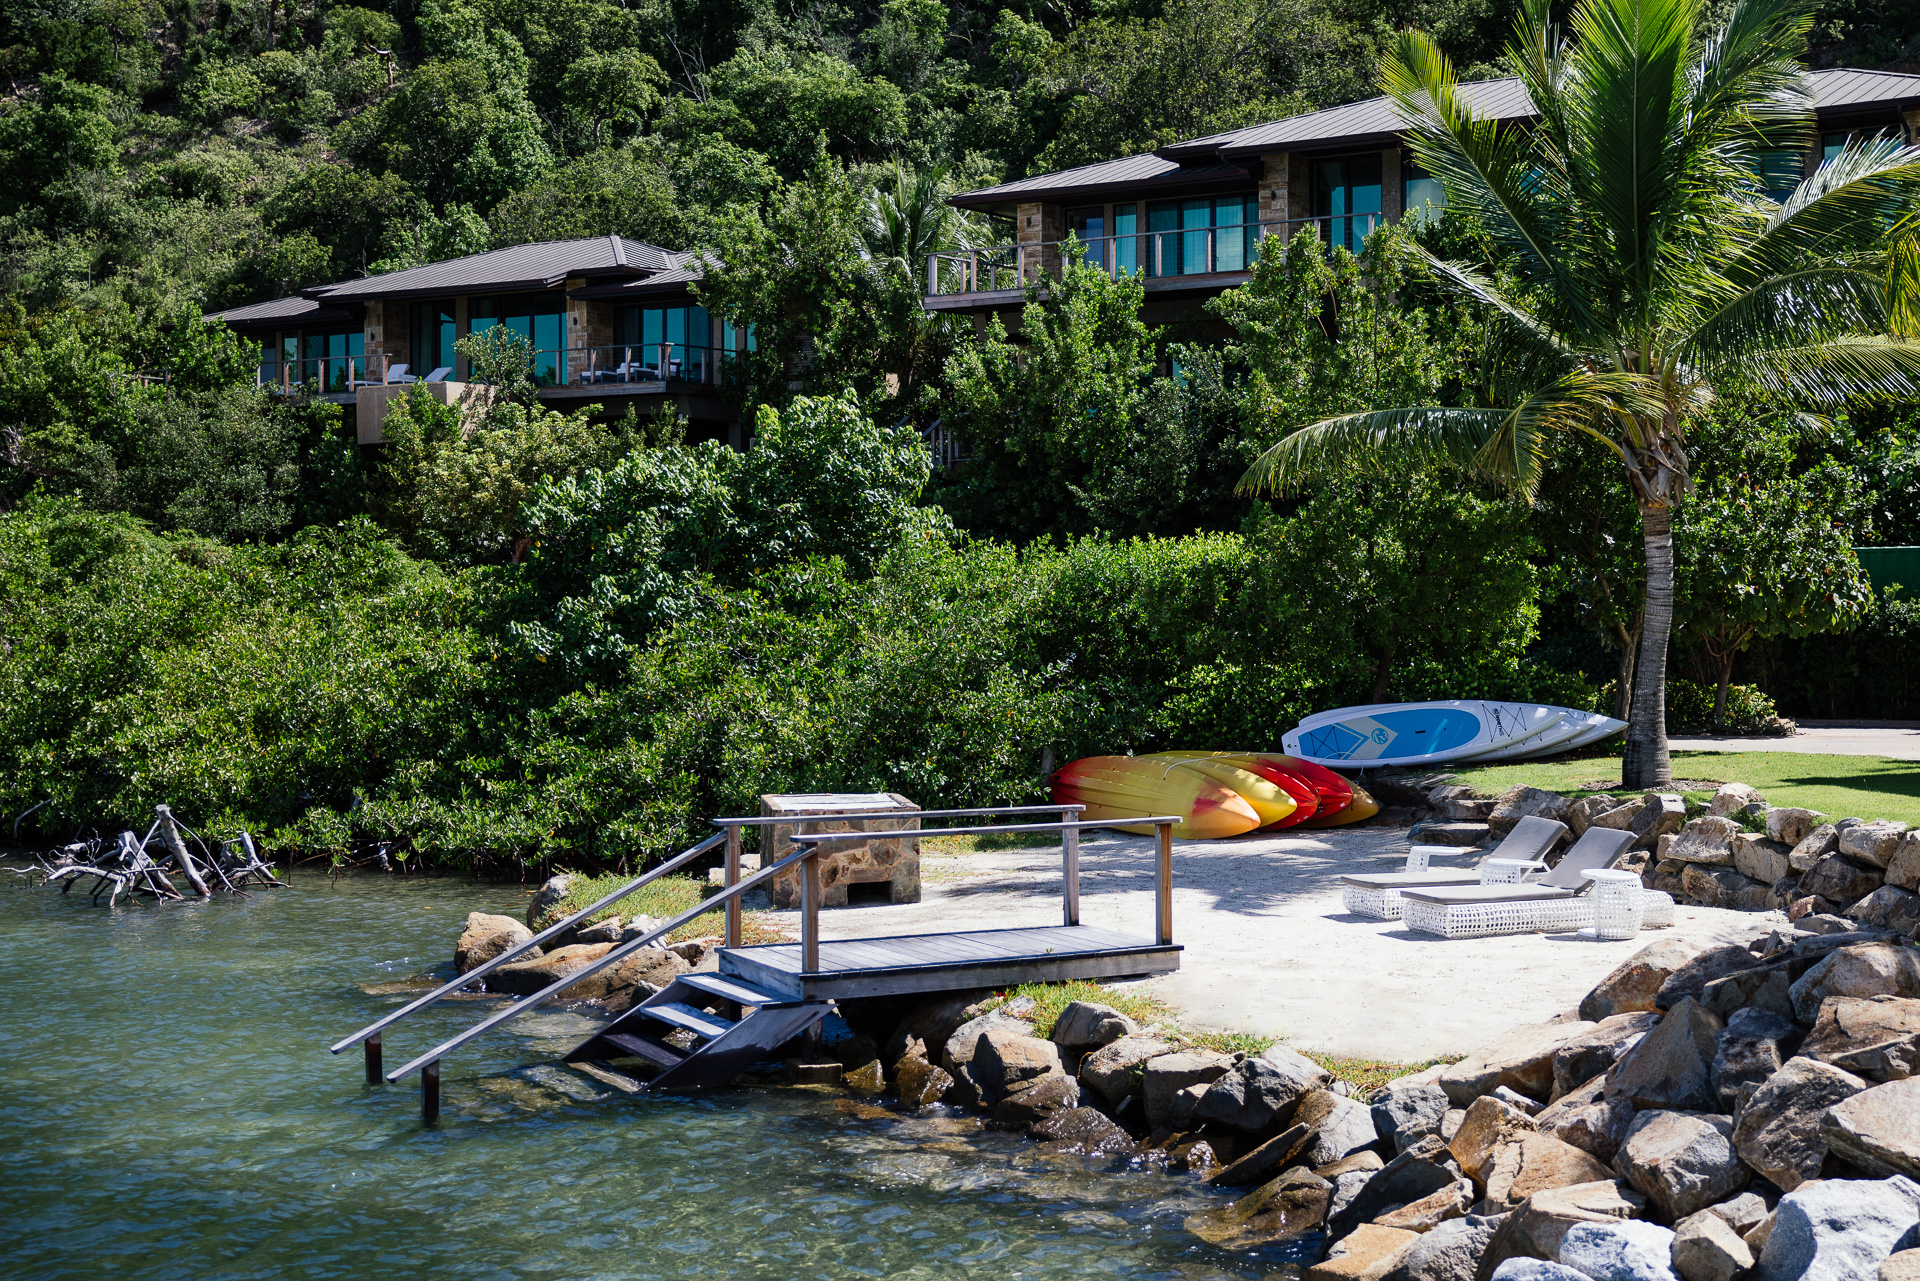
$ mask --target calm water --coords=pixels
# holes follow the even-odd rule
[[[400,1000],[363,989],[416,976],[444,962],[468,910],[523,911],[517,888],[439,881],[298,878],[295,888],[205,904],[102,908],[7,879],[0,886],[0,1270],[4,1278],[568,1278],[1248,1278],[1265,1276],[1281,1256],[1226,1255],[1183,1231],[1184,1216],[1220,1202],[1188,1179],[1043,1156],[1024,1138],[976,1132],[956,1117],[857,1120],[818,1092],[760,1089],[694,1100],[633,1098],[550,1063],[592,1025],[568,1011],[537,1014],[448,1060],[439,1129],[418,1126],[418,1086],[365,1087],[357,1053],[330,1057],[323,1048]],[[389,1034],[389,1067],[463,1027],[491,1003],[450,1002]]]

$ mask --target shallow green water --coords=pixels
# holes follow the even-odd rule
[[[1043,1156],[1023,1137],[974,1132],[953,1116],[858,1121],[817,1092],[758,1089],[691,1100],[620,1095],[550,1062],[590,1026],[578,1013],[544,1011],[448,1060],[441,1126],[419,1127],[417,1085],[365,1087],[357,1054],[329,1057],[324,1047],[398,1002],[362,988],[419,974],[443,962],[468,910],[521,911],[518,889],[447,881],[299,878],[294,889],[208,903],[104,909],[54,891],[21,889],[9,876],[0,900],[0,1278],[194,1278],[426,1277],[493,1278],[1249,1278],[1265,1276],[1282,1257],[1223,1254],[1182,1230],[1185,1215],[1220,1202],[1188,1178]],[[454,1033],[491,1004],[450,1001],[389,1035],[389,1066]]]

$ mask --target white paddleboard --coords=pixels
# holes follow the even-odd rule
[[[1517,745],[1513,753],[1502,759],[1523,760],[1575,750],[1610,736],[1627,727],[1627,722],[1598,713],[1570,712],[1555,732],[1534,742]]]
[[[1286,752],[1328,767],[1371,768],[1393,765],[1427,765],[1468,759],[1531,739],[1565,717],[1565,709],[1477,700],[1455,700],[1341,708],[1307,717],[1282,739]]]

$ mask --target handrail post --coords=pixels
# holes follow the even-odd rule
[[[801,863],[802,957],[801,971],[803,975],[814,973],[819,969],[819,924],[818,915],[822,890],[817,860],[819,845],[810,842]],[[813,983],[803,978],[803,995],[811,998]]]
[[[1064,925],[1071,927],[1080,924],[1079,895],[1079,830],[1076,811],[1062,810],[1060,820],[1068,825],[1063,834],[1063,907]]]
[[[1158,941],[1163,947],[1172,943],[1172,822],[1156,823],[1157,853],[1156,898],[1156,932]]]
[[[365,1062],[365,1077],[368,1084],[375,1085],[381,1084],[382,1074],[382,1045],[381,1034],[377,1032],[367,1038],[363,1043]]]
[[[440,1084],[441,1068],[440,1061],[437,1059],[425,1065],[422,1071],[422,1124],[430,1127],[438,1122],[440,1108]]]
[[[737,825],[729,825],[726,831],[725,862],[725,885],[730,890],[739,882],[741,866],[741,831]],[[739,895],[733,895],[728,898],[725,911],[726,947],[733,948],[741,946],[742,936],[742,906]]]

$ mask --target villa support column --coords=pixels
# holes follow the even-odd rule
[[[1017,242],[1022,248],[1023,282],[1032,282],[1041,271],[1056,278],[1060,271],[1059,241],[1064,237],[1064,210],[1061,206],[1036,203],[1024,203],[1017,206]]]
[[[1286,172],[1287,176],[1288,204],[1291,211],[1290,217],[1297,219],[1311,218],[1314,209],[1311,185],[1311,170],[1308,160],[1297,154],[1289,155]],[[1299,223],[1292,229],[1298,231]]]
[[[467,335],[469,331],[469,298],[463,295],[455,298],[453,311],[456,339]],[[465,383],[470,380],[470,363],[465,356],[455,355],[453,381]]]
[[[1294,229],[1285,225],[1290,216],[1291,198],[1289,175],[1289,155],[1285,153],[1269,153],[1261,157],[1261,176],[1258,197],[1259,221],[1263,224],[1262,237],[1277,237],[1284,243]]]
[[[1381,153],[1382,193],[1382,216],[1385,223],[1396,224],[1401,221],[1404,213],[1403,205],[1404,193],[1401,170],[1403,152],[1398,148],[1385,148]]]
[[[1903,111],[1902,117],[1905,128],[1906,140],[1909,145],[1920,146],[1920,107]]]

